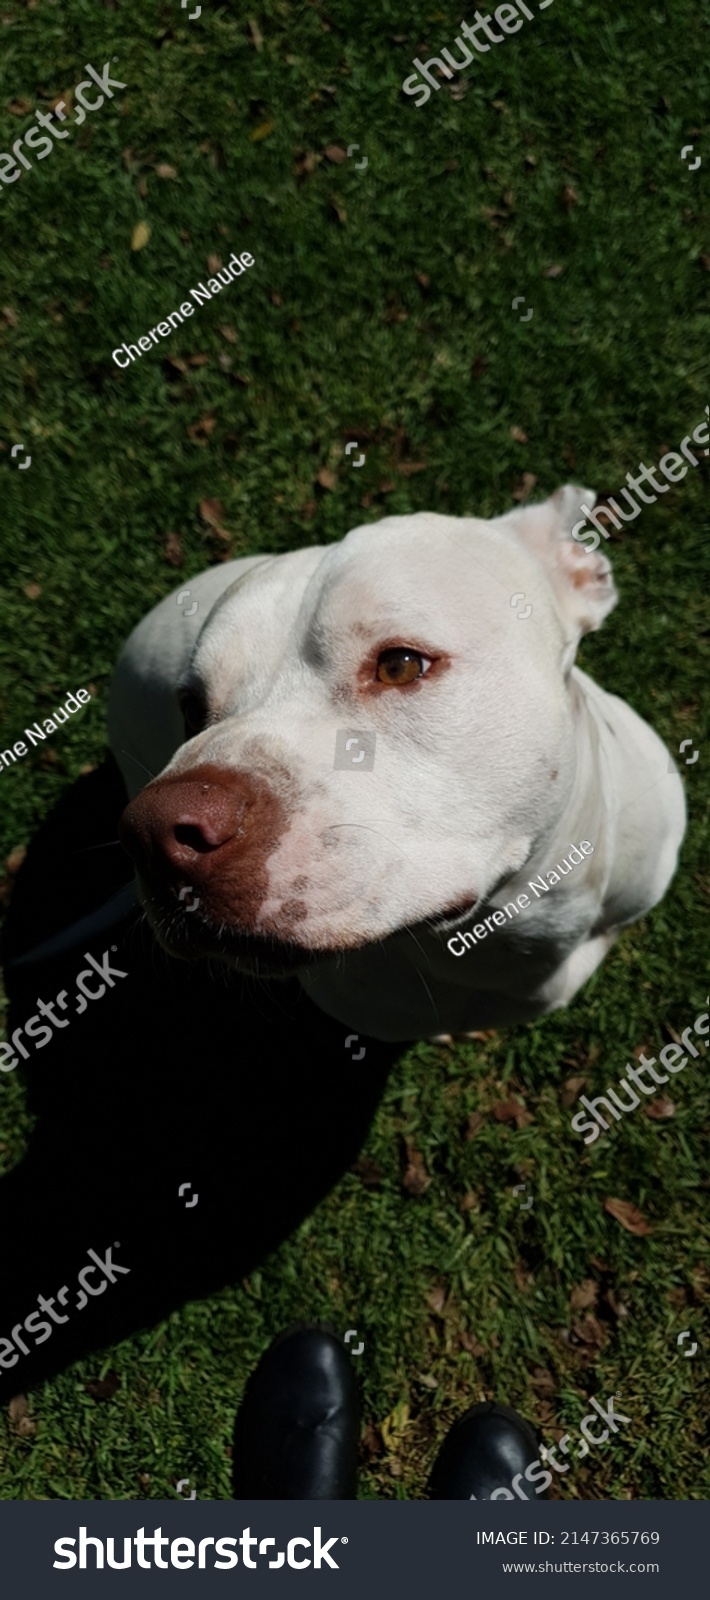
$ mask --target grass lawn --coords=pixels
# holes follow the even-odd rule
[[[687,0],[668,7],[559,0],[418,107],[399,92],[413,59],[454,47],[462,11],[377,0],[295,5],[263,0],[249,24],[238,5],[207,4],[194,22],[176,5],[5,0],[2,22],[0,149],[8,152],[34,116],[106,63],[125,86],[12,184],[1,185],[0,462],[3,483],[0,708],[3,749],[81,685],[96,691],[89,708],[1,777],[0,863],[24,846],[63,789],[105,752],[105,701],[113,660],[128,630],[158,599],[215,560],[337,540],[359,522],[420,509],[492,515],[572,480],[613,494],[642,461],[654,465],[702,420],[708,399],[707,321],[710,251],[709,19]],[[453,1048],[421,1044],[393,1072],[361,1165],[251,1278],[76,1367],[28,1396],[28,1414],[0,1419],[0,1497],[165,1498],[185,1476],[201,1497],[228,1497],[231,1424],[244,1381],[271,1337],[296,1316],[359,1330],[363,1395],[362,1496],[416,1499],[448,1424],[475,1400],[496,1397],[520,1408],[551,1443],[612,1393],[631,1422],[556,1482],[566,1498],[695,1498],[709,1495],[702,1325],[709,1297],[706,1061],[693,1063],[673,1087],[674,1115],[657,1121],[639,1108],[588,1149],[570,1131],[567,1080],[586,1075],[588,1094],[617,1082],[634,1050],[657,1048],[707,1007],[708,542],[710,457],[608,542],[621,602],[600,634],[584,641],[579,664],[648,719],[675,753],[687,737],[701,752],[685,774],[690,819],[679,872],[664,902],[622,939],[568,1012]],[[236,251],[252,253],[255,266],[124,372],[110,352],[148,332]],[[20,1081],[0,1084],[0,1155],[6,1172],[20,1158],[29,1129]],[[652,1231],[633,1235],[603,1208],[610,1196],[638,1207]],[[121,1381],[110,1401],[93,1400],[84,1384],[112,1369]],[[688,1360],[675,1341],[688,1328],[701,1348]],[[33,460],[20,472],[9,451],[20,440]],[[535,1205],[523,1211],[512,1187],[524,1181]],[[703,164],[692,172],[679,152],[690,143]],[[350,439],[367,458],[354,470]]]

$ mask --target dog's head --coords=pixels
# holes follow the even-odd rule
[[[545,502],[489,521],[421,513],[361,526],[332,548],[265,560],[227,591],[202,628],[186,680],[178,688],[187,738],[162,773],[130,803],[122,820],[122,837],[137,866],[144,901],[159,936],[175,953],[218,956],[241,967],[287,971],[323,954],[353,949],[425,920],[452,924],[524,863],[569,800],[575,765],[574,710],[567,682],[581,634],[599,627],[617,600],[607,558],[586,551],[570,537],[587,491],[567,485]]]

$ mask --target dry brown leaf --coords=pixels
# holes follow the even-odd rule
[[[573,1076],[564,1081],[562,1088],[560,1098],[562,1108],[567,1109],[576,1101],[581,1091],[588,1081],[588,1077],[581,1075],[579,1076]]]
[[[347,152],[345,148],[336,144],[332,144],[324,148],[323,153],[332,164],[343,164],[347,159]]]
[[[5,322],[9,325],[15,327],[19,326],[19,319],[17,313],[11,306],[3,305],[0,309],[0,315]]]
[[[512,493],[512,497],[516,502],[521,503],[525,502],[529,497],[537,483],[537,476],[529,472],[525,472],[520,483]]]
[[[581,1283],[574,1287],[570,1296],[570,1305],[572,1310],[581,1310],[595,1306],[598,1298],[598,1285],[595,1279],[585,1278]]]
[[[407,477],[427,469],[427,463],[421,462],[400,462],[396,464],[395,469],[399,474]]]
[[[137,251],[145,247],[150,237],[151,233],[150,227],[144,220],[135,225],[131,237],[131,251]]]
[[[191,368],[196,368],[208,365],[210,361],[210,357],[205,354],[194,354],[187,357],[186,360],[187,366]]]
[[[85,1391],[95,1399],[101,1401],[110,1400],[119,1388],[120,1382],[118,1374],[114,1371],[110,1371],[103,1379],[90,1381],[84,1384]]]
[[[18,872],[27,854],[27,848],[23,845],[18,845],[11,850],[5,861],[6,870],[12,877]]]
[[[184,562],[184,555],[182,547],[180,534],[173,531],[168,531],[164,537],[163,544],[163,551],[164,557],[168,564],[175,568],[181,567]]]
[[[337,486],[337,475],[329,468],[323,466],[318,471],[316,475],[316,481],[324,489],[331,491]]]
[[[259,53],[263,47],[263,37],[260,31],[257,21],[253,18],[248,18],[248,26],[254,46]]]
[[[569,210],[578,203],[578,196],[576,192],[571,186],[568,185],[563,187],[561,194],[561,200],[563,205]]]
[[[497,1121],[502,1122],[514,1121],[518,1129],[528,1125],[534,1121],[531,1113],[526,1110],[518,1100],[512,1098],[506,1101],[498,1102],[493,1108],[493,1114]]]
[[[155,170],[156,174],[159,178],[164,180],[173,179],[178,176],[178,172],[176,168],[169,163],[161,162],[156,165]]]
[[[8,1407],[8,1415],[11,1422],[16,1423],[26,1414],[28,1409],[26,1394],[18,1394],[10,1399]]]
[[[331,194],[329,202],[340,224],[343,225],[347,219],[347,211],[336,196]]]
[[[446,1298],[446,1287],[438,1283],[426,1296],[426,1303],[430,1310],[436,1314],[440,1314],[443,1310]]]
[[[653,1232],[651,1227],[639,1209],[630,1202],[616,1198],[607,1198],[604,1202],[604,1210],[617,1220],[621,1226],[634,1235],[645,1236]]]
[[[211,253],[207,256],[207,264],[209,273],[213,276],[222,269],[223,263],[221,256]]]
[[[544,278],[551,279],[556,279],[563,275],[565,268],[561,265],[557,264],[549,267],[542,274]]]
[[[472,1140],[480,1130],[484,1124],[485,1118],[483,1113],[478,1111],[469,1115],[466,1132],[466,1137],[467,1141]]]
[[[146,199],[149,191],[148,188],[148,181],[146,175],[142,173],[137,182],[137,189],[139,194],[142,199]]]
[[[207,415],[195,423],[188,426],[187,433],[192,441],[198,443],[206,443],[207,439],[214,429],[216,425],[216,418]]]
[[[407,1163],[402,1180],[402,1186],[407,1193],[414,1196],[419,1196],[428,1188],[432,1180],[426,1169],[422,1156],[413,1145],[405,1141],[405,1150]]]
[[[523,444],[529,443],[528,436],[522,428],[514,424],[510,429],[511,438],[516,442]]]
[[[17,116],[26,116],[32,109],[32,103],[28,100],[24,98],[13,99],[9,104],[7,108],[10,113]]]
[[[425,273],[416,273],[415,275],[418,282],[423,289],[427,289],[430,287],[431,281],[430,277]]]
[[[471,1355],[480,1358],[486,1354],[486,1348],[473,1335],[466,1330],[461,1330],[458,1336],[461,1347]]]
[[[557,1391],[557,1383],[553,1376],[548,1370],[541,1367],[535,1367],[531,1376],[530,1382],[534,1391],[538,1396],[547,1397],[554,1395]]]
[[[644,1109],[647,1116],[653,1120],[666,1120],[674,1117],[676,1110],[676,1105],[665,1095],[661,1095],[645,1105]]]
[[[41,586],[35,582],[31,582],[25,586],[23,591],[28,599],[33,600],[38,599],[42,592]]]
[[[375,1188],[381,1185],[383,1174],[382,1170],[374,1159],[366,1155],[361,1155],[351,1168],[352,1172],[359,1177],[364,1186],[368,1188]]]
[[[606,1341],[608,1334],[604,1326],[593,1313],[588,1312],[585,1316],[572,1326],[572,1332],[576,1339],[586,1345],[590,1345],[600,1349]]]
[[[235,344],[238,342],[238,337],[232,326],[221,324],[217,324],[217,331],[229,342]]]

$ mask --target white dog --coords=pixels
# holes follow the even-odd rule
[[[580,636],[599,628],[617,600],[607,557],[588,553],[570,537],[589,490],[566,485],[545,502],[488,521],[421,513],[357,527],[338,545],[240,560],[208,570],[158,605],[133,632],[118,662],[110,705],[110,740],[132,798],[120,831],[136,865],[142,901],[161,942],[177,955],[216,957],[236,968],[261,973],[293,971],[320,1008],[354,1029],[392,1042],[524,1021],[566,1004],[600,963],[619,932],[660,900],[674,872],[686,821],[682,782],[662,742],[625,702],[601,690],[573,664]]]

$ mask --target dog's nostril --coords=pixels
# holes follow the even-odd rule
[[[214,843],[209,840],[198,826],[186,824],[175,824],[173,831],[175,839],[178,843],[187,847],[195,853],[208,853],[219,847],[218,843]]]

